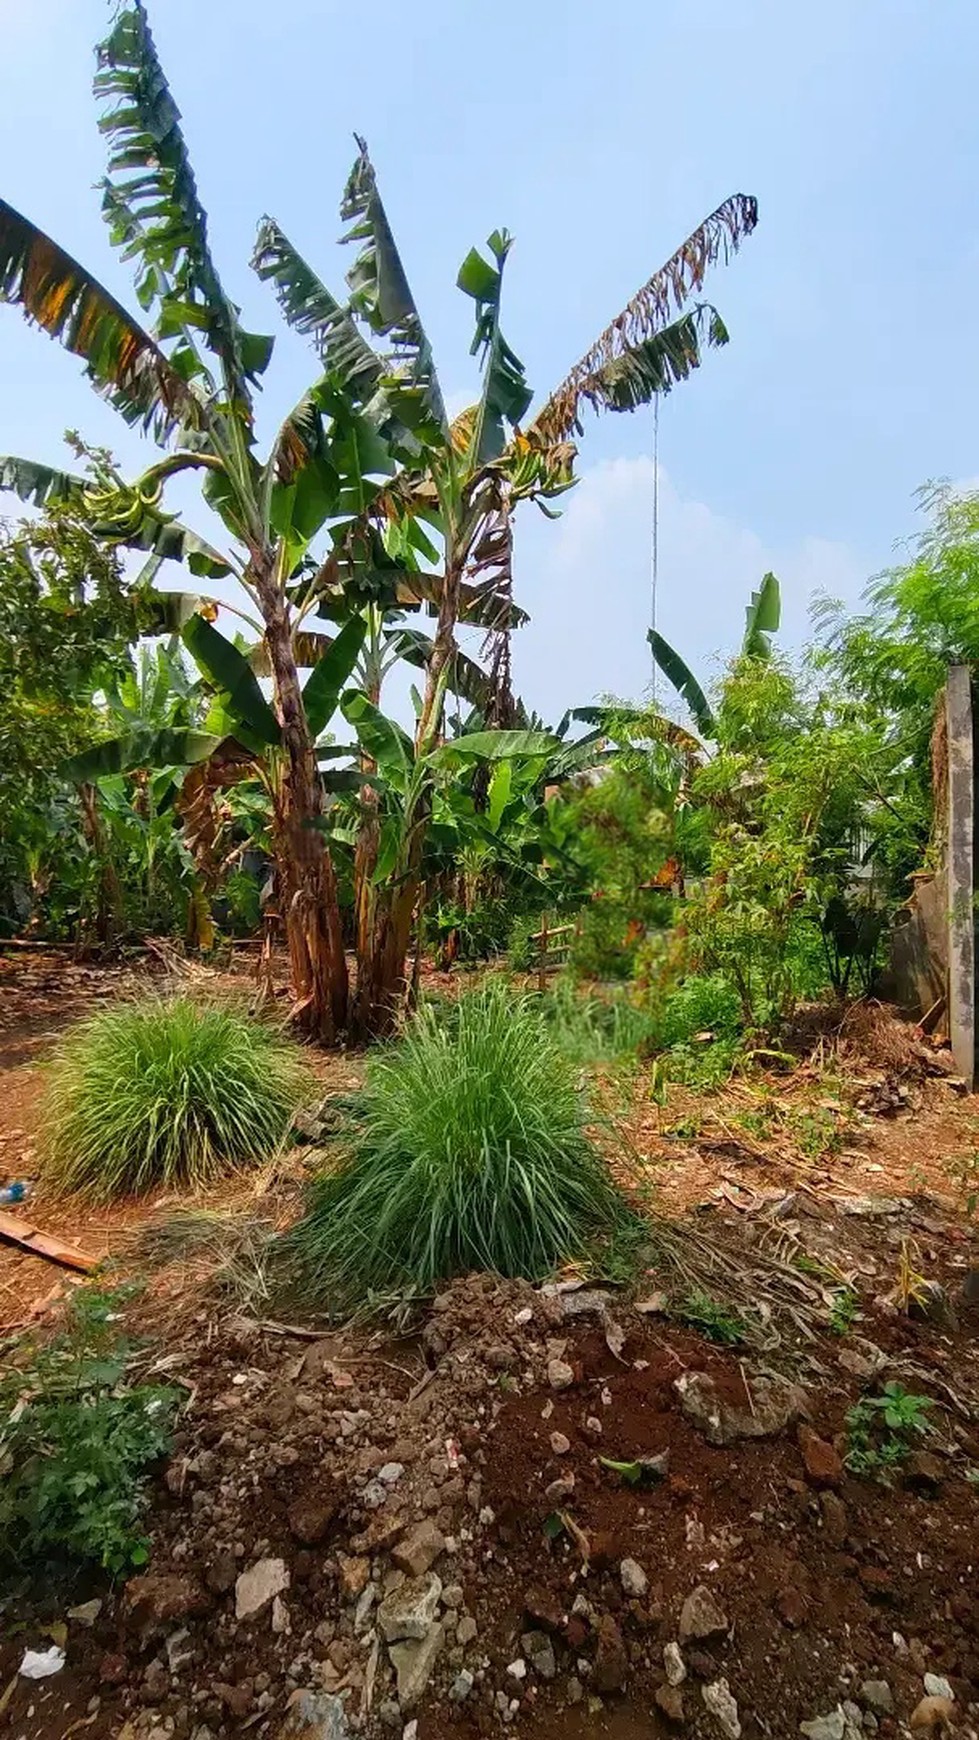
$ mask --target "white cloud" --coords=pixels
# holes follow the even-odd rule
[[[531,611],[532,623],[514,638],[516,685],[526,701],[554,719],[569,705],[586,703],[605,692],[638,699],[650,686],[651,662],[646,636],[651,610],[651,548],[654,465],[650,456],[606,461],[584,473],[558,525],[517,523],[517,598]],[[699,501],[682,497],[660,467],[658,627],[702,677],[712,678],[739,642],[749,594],[769,568],[780,577],[783,601],[782,645],[798,645],[805,636],[811,595],[820,591],[855,602],[868,573],[855,550],[813,531],[780,548]]]

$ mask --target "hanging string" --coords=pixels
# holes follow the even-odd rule
[[[654,473],[653,492],[651,562],[651,614],[650,627],[655,633],[657,626],[658,569],[659,565],[659,467],[658,463],[659,445],[659,393],[654,394],[653,445]],[[652,661],[651,696],[655,706],[657,683],[657,663],[654,655]]]

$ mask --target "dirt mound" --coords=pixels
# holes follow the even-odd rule
[[[965,1734],[979,1689],[979,1617],[973,1597],[978,1491],[965,1477],[979,1460],[975,1429],[944,1386],[974,1372],[973,1324],[953,1336],[930,1325],[883,1323],[880,1378],[911,1348],[942,1423],[927,1458],[889,1491],[842,1470],[844,1411],[866,1380],[845,1363],[846,1342],[819,1348],[820,1383],[802,1398],[809,1424],[780,1375],[590,1288],[563,1293],[475,1276],[445,1290],[418,1336],[398,1341],[345,1333],[304,1342],[243,1320],[201,1323],[172,1360],[189,1401],[153,1506],[151,1566],[121,1590],[78,1584],[45,1617],[59,1623],[88,1596],[102,1606],[67,1622],[67,1667],[47,1682],[15,1681],[8,1709],[12,1734],[46,1740],[76,1731],[131,1740],[202,1740],[245,1731],[280,1740],[306,1711],[317,1734],[396,1734],[417,1719],[419,1740],[495,1732],[511,1723],[535,1737],[601,1730],[622,1739],[683,1729],[699,1738],[797,1734],[800,1722],[830,1716],[826,1734],[898,1734],[936,1676],[949,1682]],[[26,1625],[0,1647],[0,1686],[14,1674],[26,1645],[46,1647],[38,1610],[22,1609]]]

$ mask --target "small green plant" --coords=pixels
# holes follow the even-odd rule
[[[703,1291],[693,1290],[677,1309],[676,1314],[680,1320],[697,1329],[708,1339],[721,1345],[732,1346],[740,1344],[745,1338],[746,1326],[741,1318],[732,1310]]]
[[[931,1429],[927,1411],[934,1405],[930,1398],[906,1391],[898,1381],[889,1381],[878,1396],[863,1396],[848,1412],[846,1417],[848,1445],[845,1463],[853,1472],[887,1481],[892,1470],[902,1462],[911,1449],[914,1436],[925,1434]]]
[[[57,1189],[103,1200],[165,1186],[202,1186],[223,1170],[267,1158],[284,1138],[308,1084],[301,1051],[274,1028],[235,1009],[180,998],[154,998],[100,1012],[71,1031],[55,1058],[46,1097],[43,1134],[45,1178]]]
[[[164,1386],[130,1385],[125,1377],[132,1350],[116,1325],[124,1296],[83,1287],[74,1294],[65,1331],[48,1343],[33,1341],[10,1350],[0,1378],[0,1568],[35,1570],[53,1561],[94,1561],[114,1573],[147,1561],[147,1544],[137,1525],[146,1502],[145,1475],[148,1466],[166,1452],[177,1392]]]
[[[423,1296],[451,1276],[477,1268],[539,1280],[565,1259],[586,1260],[596,1238],[609,1235],[633,1218],[585,1131],[586,1112],[574,1065],[561,1053],[533,999],[515,997],[508,984],[490,981],[441,1015],[423,1006],[398,1043],[373,1056],[340,1164],[314,1181],[307,1214],[287,1237],[303,1294],[341,1310],[392,1297]]]
[[[842,1337],[848,1334],[859,1315],[859,1296],[851,1287],[841,1287],[835,1292],[829,1314],[829,1326],[832,1334]]]

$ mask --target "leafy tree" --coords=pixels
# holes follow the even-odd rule
[[[414,646],[425,672],[410,779],[437,749],[447,691],[462,681],[454,630],[461,619],[480,621],[492,634],[488,725],[512,725],[507,636],[513,623],[511,514],[518,500],[553,497],[572,483],[575,433],[584,408],[629,410],[688,377],[706,347],[726,342],[726,329],[710,304],[685,306],[716,259],[727,256],[756,224],[755,201],[738,195],[721,205],[636,294],[522,431],[531,396],[522,365],[500,331],[500,299],[510,239],[502,230],[464,260],[458,283],[474,304],[483,387],[479,403],[449,425],[427,340],[362,142],[342,203],[348,242],[358,245],[344,303],[335,299],[271,219],[262,224],[253,264],[274,285],[287,320],[312,339],[323,371],[285,420],[264,460],[256,452],[254,395],[271,357],[272,341],[246,331],[219,277],[177,110],[159,63],[142,0],[129,0],[100,49],[96,86],[111,151],[102,204],[113,241],[135,268],[137,300],[155,324],[150,333],[53,240],[0,201],[0,294],[83,359],[94,384],[127,420],[173,450],[132,485],[113,475],[98,486],[21,460],[0,460],[0,482],[37,502],[81,498],[106,541],[147,551],[152,568],[165,558],[181,559],[197,577],[235,576],[248,598],[272,679],[271,705],[237,651],[199,614],[183,630],[194,656],[229,699],[237,739],[253,754],[279,755],[274,837],[298,1017],[327,1041],[347,1021],[348,983],[344,940],[310,712],[338,698],[354,664],[321,678],[319,656],[304,689],[298,672],[309,651],[330,660],[336,641],[312,641],[304,625],[313,610],[340,623],[355,617],[365,637],[393,608],[428,606],[438,615],[431,643]],[[365,750],[358,865],[358,1027],[367,1032],[389,1028],[402,990],[408,941],[422,882],[421,862],[431,810],[427,778],[413,799],[412,824],[393,877],[377,878],[382,833],[369,782],[373,757]],[[231,542],[220,552],[163,510],[164,484],[178,471],[195,471]],[[322,532],[327,554],[311,554]]]
[[[29,917],[52,880],[51,847],[61,835],[67,850],[78,823],[78,810],[62,772],[65,759],[100,728],[92,697],[102,688],[125,675],[130,665],[130,646],[138,631],[137,614],[114,551],[92,535],[82,519],[66,507],[54,507],[34,523],[0,529],[0,681],[5,699],[0,722],[0,908],[6,926],[15,929]]]

